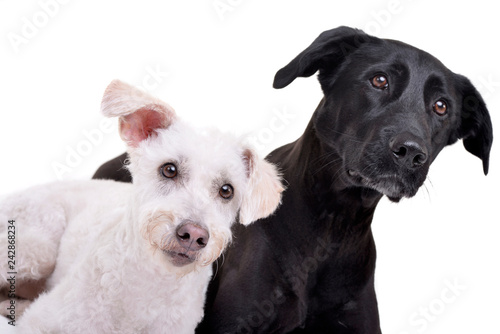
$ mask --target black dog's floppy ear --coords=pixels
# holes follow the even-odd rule
[[[360,30],[347,27],[338,27],[321,33],[311,45],[294,58],[291,62],[276,73],[274,80],[273,87],[277,89],[287,87],[296,77],[308,77],[312,75],[320,69],[320,76],[322,71],[332,70],[339,65],[348,54],[360,47],[363,43],[379,40],[379,39],[368,35]]]
[[[489,167],[489,157],[493,139],[493,131],[490,116],[484,101],[479,93],[469,80],[463,76],[459,76],[459,90],[462,95],[461,123],[458,132],[458,137],[463,139],[463,144],[467,151],[478,157],[482,160],[484,174],[487,175]]]

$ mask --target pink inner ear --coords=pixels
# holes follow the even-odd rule
[[[243,153],[243,158],[246,168],[247,173],[246,173],[248,178],[252,174],[254,166],[253,167],[254,161],[253,162],[254,157],[253,154],[250,149],[246,149]]]
[[[132,147],[137,147],[140,142],[156,134],[158,129],[165,129],[170,125],[171,119],[160,106],[149,106],[140,109],[131,114],[124,116],[120,118],[120,133],[122,138]]]

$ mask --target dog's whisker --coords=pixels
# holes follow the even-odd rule
[[[336,154],[332,152],[333,153],[329,153],[326,157],[325,155],[324,159],[328,161],[327,162],[320,165],[317,169],[312,172],[312,175],[315,175],[332,165],[334,165],[342,161],[342,158],[339,158],[328,160],[329,156],[332,156]],[[321,159],[318,159],[318,163],[319,161]],[[323,160],[322,158],[321,160]]]
[[[212,276],[211,281],[213,281],[217,275],[219,267],[218,261],[217,259],[214,263],[215,269]]]
[[[433,185],[432,181],[428,175],[426,179],[426,180],[423,185],[425,190],[426,190],[429,202],[432,202],[431,193],[427,185],[429,184],[431,188]]]
[[[327,131],[329,131],[329,132],[341,135],[345,138],[351,142],[357,143],[366,144],[366,142],[360,139],[353,135],[348,134],[344,132],[336,130],[336,129],[330,126],[329,126]]]

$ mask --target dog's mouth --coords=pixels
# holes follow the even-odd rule
[[[421,184],[415,185],[414,182],[409,182],[400,176],[393,174],[380,175],[368,177],[353,169],[348,169],[347,174],[349,179],[354,185],[366,187],[377,191],[382,194],[387,196],[392,202],[399,202],[404,197],[410,198],[416,194]]]
[[[192,257],[185,253],[177,252],[169,250],[165,250],[163,251],[169,258],[171,263],[175,266],[179,267],[187,265],[193,263],[196,259]]]

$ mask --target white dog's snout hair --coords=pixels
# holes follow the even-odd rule
[[[180,225],[189,223],[205,228],[208,234],[206,246],[196,251],[195,258],[195,264],[199,266],[207,266],[217,259],[231,241],[231,237],[230,224],[220,224],[221,220],[228,219],[218,215],[202,206],[198,207],[194,202],[189,205],[183,205],[182,208],[190,207],[189,209],[168,211],[162,210],[147,210],[141,216],[141,236],[150,243],[153,252],[164,251],[172,251],[183,252],[183,247],[178,241],[177,231]]]

